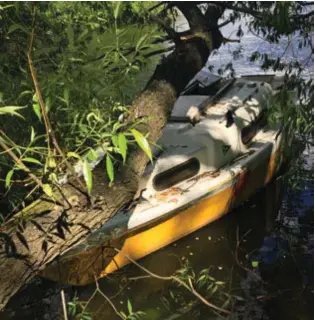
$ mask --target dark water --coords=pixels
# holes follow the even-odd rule
[[[305,190],[298,192],[294,191],[295,199],[289,197],[292,190],[285,190],[281,179],[277,179],[239,208],[220,220],[141,260],[141,265],[159,275],[166,276],[173,274],[188,260],[195,273],[211,265],[211,274],[216,280],[225,281],[224,291],[242,297],[246,300],[235,304],[232,319],[313,319],[313,181],[306,184]],[[180,290],[171,282],[152,278],[134,279],[146,274],[133,264],[108,279],[100,280],[99,284],[102,291],[108,296],[113,296],[122,288],[124,288],[120,295],[112,300],[119,310],[127,310],[127,299],[131,300],[134,310],[142,310],[147,314],[141,319],[171,319],[192,296]],[[90,305],[96,319],[116,319],[117,317],[102,296],[97,296]],[[188,314],[179,317],[179,319],[214,319],[219,318],[199,302]],[[170,290],[185,295],[184,300],[176,304],[170,295]],[[89,297],[94,290],[94,286],[83,288],[79,295],[83,299]],[[253,267],[252,262],[258,262],[258,267]],[[239,264],[236,261],[236,249],[238,253]],[[241,241],[237,247],[237,236]],[[247,267],[250,271],[243,270]]]

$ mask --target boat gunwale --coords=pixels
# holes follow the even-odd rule
[[[271,153],[267,156],[271,158],[279,152],[279,147],[276,141],[279,130],[274,130],[270,129],[266,131],[261,130],[257,135],[260,133],[272,133],[271,136],[276,138],[268,140],[258,139],[251,142],[247,153],[241,155],[232,162],[233,169],[238,171],[233,173],[230,163],[220,169],[220,171],[230,167],[229,171],[231,175],[227,178],[216,185],[209,189],[203,194],[184,204],[149,220],[139,225],[133,227],[129,229],[127,223],[124,228],[117,227],[130,219],[131,213],[121,211],[119,216],[115,216],[101,227],[91,233],[87,238],[60,257],[61,260],[67,260],[79,255],[83,251],[85,251],[99,247],[101,242],[105,243],[110,241],[114,241],[120,238],[128,238],[134,235],[157,225],[171,218],[180,212],[190,207],[203,200],[211,197],[224,190],[236,184],[246,164],[250,163],[258,165],[262,162],[256,163],[249,159],[257,157],[258,153],[264,153],[267,148],[271,148]],[[264,145],[256,149],[252,149],[256,143],[262,142],[260,141],[264,141]],[[144,211],[152,210],[152,207],[145,210]],[[217,179],[220,177],[212,178],[213,179]],[[104,240],[100,239],[104,236]],[[118,221],[112,221],[116,219]]]

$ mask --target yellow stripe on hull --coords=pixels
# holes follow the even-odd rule
[[[104,276],[117,270],[130,263],[128,256],[134,260],[137,260],[161,248],[166,246],[179,239],[218,219],[229,212],[235,206],[243,201],[248,196],[254,193],[256,189],[263,186],[269,182],[276,173],[276,167],[275,155],[271,155],[269,162],[260,164],[255,170],[255,172],[251,172],[251,177],[245,183],[246,185],[241,186],[241,190],[236,194],[235,184],[226,188],[212,196],[209,197],[180,212],[176,213],[176,215],[161,223],[126,239],[123,246],[119,252],[100,275],[100,277]],[[236,184],[241,180],[237,179]]]
[[[126,239],[120,253],[116,255],[101,275],[103,276],[116,270],[129,263],[130,262],[126,256],[126,255],[130,256],[133,260],[137,260],[195,231],[209,223],[219,218],[227,212],[232,195],[232,186],[222,191],[208,199],[202,201],[177,214],[171,218],[149,229]]]

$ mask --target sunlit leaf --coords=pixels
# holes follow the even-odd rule
[[[125,134],[119,133],[118,138],[118,146],[120,151],[123,158],[123,162],[125,163],[127,154],[127,141],[125,136],[123,135]]]
[[[4,107],[0,107],[0,115],[5,115],[5,114],[18,116],[19,117],[23,119],[25,119],[17,112],[15,111],[22,109],[23,109],[26,107],[10,106],[6,106]]]
[[[37,103],[35,103],[31,106],[33,106],[33,109],[36,115],[40,121],[42,120],[41,113],[40,105]]]
[[[42,187],[44,193],[49,197],[53,197],[53,191],[50,185],[48,184],[43,184]]]
[[[91,162],[93,162],[97,160],[98,158],[98,154],[94,149],[90,149],[87,155],[87,159]]]
[[[48,156],[46,162],[47,167],[50,168],[55,168],[57,165],[54,157],[52,156]]]
[[[130,315],[132,312],[132,306],[130,301],[128,298],[127,303],[127,307]]]
[[[114,17],[116,21],[119,15],[119,12],[121,3],[119,0],[116,4],[114,11]]]
[[[68,158],[74,158],[81,159],[80,155],[74,152],[68,152],[67,155]]]
[[[88,193],[91,194],[93,182],[92,179],[92,172],[88,162],[87,159],[84,159],[83,164],[83,174],[85,182],[86,182]]]
[[[136,51],[140,51],[138,50],[140,49],[142,45],[148,37],[149,34],[145,34],[145,35],[141,37],[138,41],[136,45]]]
[[[251,263],[253,268],[257,268],[259,264],[259,262],[257,261],[252,261]]]
[[[34,158],[30,157],[25,157],[27,158],[23,158],[22,161],[25,162],[33,163],[35,164],[42,165],[42,163],[38,160]]]
[[[113,182],[114,178],[114,169],[112,161],[109,155],[107,155],[106,158],[106,169],[108,176],[110,180],[110,182]]]
[[[140,147],[146,154],[151,161],[152,163],[152,152],[149,144],[147,140],[138,130],[134,129],[132,129],[131,132],[133,135],[136,141]]]
[[[34,142],[33,141],[35,137],[35,132],[33,127],[31,127],[31,133],[30,142]]]
[[[7,174],[5,180],[5,188],[8,188],[11,182],[11,179],[13,175],[14,171],[12,168]]]
[[[112,142],[115,147],[118,147],[118,136],[117,135],[113,135],[111,138]]]

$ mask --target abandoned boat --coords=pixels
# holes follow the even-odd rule
[[[80,285],[92,282],[97,278],[108,275],[135,260],[139,259],[189,234],[226,214],[247,199],[259,188],[263,187],[275,176],[281,165],[284,145],[284,138],[278,126],[271,127],[267,122],[268,106],[281,81],[273,75],[249,76],[226,80],[208,73],[201,72],[195,81],[189,84],[176,102],[169,120],[158,143],[160,147],[155,150],[155,161],[147,166],[139,187],[139,197],[136,206],[128,211],[119,212],[99,229],[91,234],[81,243],[77,245],[53,262],[42,272],[42,276],[61,282]]]

